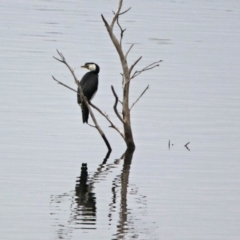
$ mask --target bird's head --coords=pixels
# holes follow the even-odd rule
[[[93,72],[98,73],[99,73],[100,69],[98,65],[94,63],[90,62],[91,63],[85,63],[85,65],[81,66],[81,68],[85,68]]]

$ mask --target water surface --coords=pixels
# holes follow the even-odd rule
[[[92,4],[88,1],[3,1],[0,10],[1,52],[0,85],[0,146],[1,166],[0,170],[1,202],[1,235],[3,239],[113,239],[165,239],[169,240],[194,239],[234,240],[240,238],[240,196],[239,192],[240,174],[239,151],[240,137],[240,88],[239,84],[240,40],[240,4],[236,1],[158,1],[124,2],[124,8],[133,7],[129,13],[121,17],[121,21],[126,30],[122,46],[126,52],[131,43],[135,43],[128,60],[129,64],[139,57],[144,56],[137,68],[139,70],[154,61],[162,59],[161,67],[145,73],[131,83],[131,103],[135,100],[149,83],[150,88],[132,110],[132,123],[137,148],[131,161],[124,164],[122,156],[126,148],[121,138],[98,113],[96,116],[113,147],[113,151],[106,164],[102,163],[107,150],[96,130],[81,123],[81,113],[74,93],[57,84],[51,79],[52,75],[72,87],[77,88],[67,68],[52,58],[58,48],[63,53],[79,78],[86,72],[78,66],[90,61],[98,63],[101,68],[99,90],[93,102],[100,107],[120,126],[112,108],[114,100],[109,86],[113,85],[121,97],[121,70],[118,57],[102,22],[100,13],[110,20],[116,5],[113,1],[96,2]],[[82,162],[88,164],[88,182],[80,182]],[[189,151],[183,146],[189,142]]]

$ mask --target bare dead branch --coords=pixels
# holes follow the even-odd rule
[[[53,76],[51,77],[59,84],[77,93],[80,95],[76,90],[66,85],[59,81]]]
[[[110,27],[108,23],[104,17],[102,13],[101,15],[102,19],[109,33],[110,30]]]
[[[136,65],[142,58],[142,56],[140,56],[133,64],[130,68],[129,71],[129,72],[131,76],[131,72]]]
[[[131,8],[130,6],[128,9],[118,14],[119,16],[124,14],[128,12]],[[113,11],[112,11],[114,15],[117,14]]]
[[[149,84],[145,89],[140,95],[137,99],[132,105],[130,108],[130,112],[131,110],[134,106],[140,99],[149,88]]]
[[[113,28],[116,21],[119,16],[119,14],[121,11],[122,4],[123,0],[119,0],[118,10],[116,12],[112,20],[112,22],[110,26],[109,25],[105,19],[103,15],[102,16],[103,22],[104,22],[108,32],[111,40],[117,51],[121,62],[123,73],[123,81],[124,79],[123,88],[123,101],[122,108],[123,118],[122,116],[123,122],[124,134],[125,138],[125,142],[128,148],[135,149],[135,144],[133,138],[131,124],[130,118],[129,103],[130,76],[128,64],[124,55],[123,50],[118,39],[116,37],[113,32]],[[128,84],[124,83],[128,82]],[[118,114],[120,117],[119,113]]]
[[[191,143],[189,142],[184,145],[188,151],[190,151],[189,147],[187,146]]]
[[[163,61],[164,60],[161,60],[154,62],[145,67],[144,69],[148,68],[154,65]]]
[[[122,43],[123,35],[126,30],[127,29],[123,29],[119,22],[119,16],[124,14],[128,12],[131,8],[132,7],[129,8],[125,11],[118,14],[116,19],[118,27],[119,27],[120,31],[120,44],[122,47]],[[113,10],[113,14],[116,15],[116,14]]]
[[[74,72],[74,71],[69,65],[66,61],[66,60],[62,53],[57,50],[57,52],[61,58],[61,60],[53,56],[53,58],[65,64],[68,68],[73,76],[74,79],[76,84],[79,85],[79,82]],[[81,89],[81,86],[80,87]]]
[[[125,58],[126,60],[129,53],[134,45],[135,44],[131,44],[130,48],[128,50],[125,55]]]
[[[90,127],[96,128],[97,127],[91,124],[87,123]]]
[[[84,96],[84,101],[87,106],[92,119],[95,125],[95,126],[103,139],[109,151],[112,151],[110,144],[104,133],[98,124],[97,120],[96,120],[95,116],[92,111],[92,110],[89,105],[91,105],[91,103],[87,101],[87,100]]]
[[[115,112],[115,113],[121,122],[124,123],[123,120],[123,119],[120,115],[117,109],[118,99],[118,97],[115,91],[113,86],[111,84],[111,87],[113,94],[115,98],[115,103],[113,107]]]
[[[121,46],[118,40],[114,34],[113,31],[113,27],[117,19],[118,15],[120,12],[122,5],[123,0],[119,0],[119,4],[118,9],[112,20],[112,22],[110,26],[102,14],[101,16],[103,21],[105,25],[111,39],[119,55],[123,70],[123,73],[125,77],[127,80],[131,77],[129,75],[127,63],[124,57],[123,51]]]
[[[122,15],[128,12],[131,8],[130,6],[128,9],[118,14],[121,15]]]
[[[109,126],[113,128],[123,137],[121,138],[125,139],[125,137],[121,130],[117,127],[116,126],[110,119],[107,114],[106,114],[103,112],[96,106],[90,102],[88,103],[95,109],[103,116],[105,117],[107,121],[112,125]]]
[[[121,47],[119,42],[114,34],[112,29],[111,26],[110,27],[108,23],[102,14],[101,16],[107,30],[112,41],[118,53],[122,64],[123,64],[124,59],[124,55]],[[123,0],[119,0],[121,1]]]
[[[53,56],[53,58],[61,62],[67,66],[71,73],[73,77],[75,82],[79,89],[81,101],[82,103],[84,100],[85,104],[87,101],[85,101],[85,99],[83,98],[85,98],[83,93],[82,88],[79,81],[76,76],[73,69],[70,67],[62,53],[57,50],[57,52],[59,55],[61,59],[59,59]],[[82,106],[80,104],[80,106],[82,110]],[[88,107],[88,104],[85,105]]]
[[[123,0],[120,0],[119,3],[118,9],[112,20],[112,22],[110,28],[112,32],[113,30],[113,28],[116,21],[118,17],[122,7]]]
[[[132,79],[141,74],[142,72],[147,71],[159,66],[160,65],[154,65],[154,66],[140,70],[141,71],[135,71],[131,78]]]
[[[140,74],[145,71],[147,71],[159,66],[158,62],[159,63],[163,61],[162,60],[158,60],[160,61],[157,61],[153,63],[150,64],[141,70],[139,71],[135,71],[133,75],[132,75],[130,79],[132,79],[139,75]]]
[[[108,151],[112,151],[111,147],[104,133],[98,124],[98,123],[92,111],[86,98],[83,93],[82,88],[80,84],[80,83],[75,75],[74,71],[69,65],[66,61],[66,60],[62,53],[57,50],[58,53],[61,58],[62,59],[59,59],[55,57],[53,58],[65,64],[68,68],[73,76],[74,80],[78,87],[80,96],[81,97],[81,101],[84,102],[88,109],[92,119],[99,133],[103,139],[108,149]],[[53,79],[59,83],[60,84],[68,88],[68,89],[72,90],[74,90],[69,87],[62,83],[61,83],[53,77]]]
[[[122,28],[119,22],[119,18],[117,18],[117,24],[119,27],[121,32],[120,35],[120,46],[122,46],[122,43],[123,35],[126,29],[122,29]]]

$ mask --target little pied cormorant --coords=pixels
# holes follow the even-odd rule
[[[98,87],[98,74],[100,71],[100,69],[98,65],[94,63],[90,62],[91,63],[85,63],[85,65],[80,67],[90,70],[90,71],[85,74],[82,78],[80,82],[82,89],[84,95],[87,99],[89,102],[93,98],[97,91]],[[81,103],[81,99],[79,94],[78,93],[77,98],[78,104],[82,104],[82,115],[83,123],[88,123],[89,111],[87,107],[84,103]],[[79,93],[79,88],[78,91]]]

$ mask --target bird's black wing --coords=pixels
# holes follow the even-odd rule
[[[80,84],[82,88],[83,92],[85,96],[88,100],[92,100],[91,99],[96,92],[98,88],[98,74],[96,74],[92,72],[89,72],[85,74],[80,82]]]
[[[90,72],[89,72],[85,74],[80,82],[81,88],[82,86],[83,93],[88,100],[92,100],[91,99],[96,92],[98,88],[98,75],[94,73]],[[88,120],[89,112],[87,107],[83,102],[82,107],[82,113],[83,123],[88,122]],[[77,96],[78,102],[79,103],[81,103],[80,95]],[[79,88],[78,91],[79,93]]]

